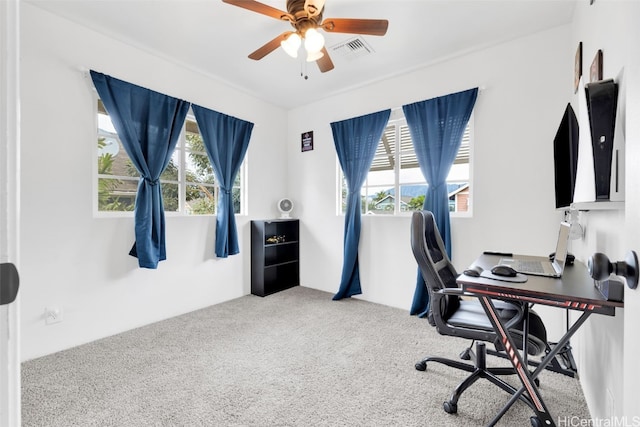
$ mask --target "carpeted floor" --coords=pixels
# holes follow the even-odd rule
[[[439,364],[430,364],[426,372],[415,371],[413,364],[427,354],[455,357],[469,341],[440,336],[425,320],[411,316],[405,311],[355,299],[332,301],[330,294],[302,287],[297,287],[263,298],[251,295],[31,361],[22,364],[22,417],[24,426],[387,426],[477,426],[487,424],[509,398],[507,394],[484,380],[477,382],[460,399],[456,416],[445,413],[441,405],[466,374]],[[546,371],[540,375],[540,390],[557,424],[572,417],[587,419],[589,414],[578,380]],[[532,410],[518,401],[497,425],[504,426],[528,425]],[[489,363],[504,364],[503,360],[489,357]],[[517,386],[517,378],[508,380]]]

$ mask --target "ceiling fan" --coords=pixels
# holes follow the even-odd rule
[[[287,12],[253,0],[223,0],[223,2],[288,22],[292,25],[295,31],[285,31],[249,55],[249,59],[260,60],[280,46],[291,56],[295,58],[303,42],[307,55],[307,62],[316,61],[322,73],[333,70],[334,65],[324,45],[324,38],[318,29],[328,32],[357,34],[381,36],[385,35],[388,27],[388,21],[380,19],[361,19],[333,18],[323,19],[324,6],[325,0],[286,0]]]

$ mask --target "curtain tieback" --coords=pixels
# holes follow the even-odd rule
[[[148,184],[153,186],[158,185],[159,181],[159,179],[155,179],[153,180],[148,178],[144,178],[144,179]]]
[[[442,188],[440,187],[446,186],[446,181],[444,182],[442,182],[436,185],[431,186],[431,183],[430,186],[433,191],[434,190]]]

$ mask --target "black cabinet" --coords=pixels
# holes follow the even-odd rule
[[[299,220],[293,219],[275,219],[273,220],[261,220],[251,221],[251,293],[260,296],[264,296],[299,285]]]

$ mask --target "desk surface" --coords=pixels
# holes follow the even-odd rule
[[[602,314],[615,315],[615,307],[623,307],[625,303],[606,300],[595,287],[584,264],[577,261],[573,265],[565,267],[562,278],[551,278],[529,275],[526,282],[519,283],[488,279],[481,277],[472,277],[462,274],[458,277],[457,281],[465,291],[476,294],[483,294],[493,298],[519,300],[537,304],[555,306],[576,310],[596,312]],[[490,269],[499,262],[500,256],[490,255],[481,255],[472,265],[486,269]],[[527,258],[519,254],[518,257]]]

